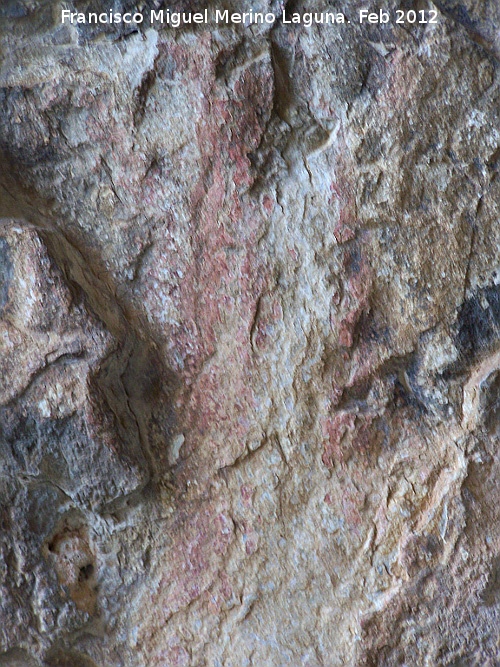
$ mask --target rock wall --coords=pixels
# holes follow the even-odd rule
[[[500,166],[499,4],[479,1],[385,2],[392,19],[386,24],[354,21],[361,7],[380,11],[380,3],[339,0],[333,8],[354,19],[346,25],[223,25],[151,26],[61,25],[61,9],[109,11],[105,0],[4,0],[0,7],[0,659],[1,667],[299,666],[308,667],[430,665],[494,667],[500,663],[500,392]],[[320,0],[229,2],[223,7],[235,11],[324,11]],[[437,12],[437,23],[398,25],[393,19],[398,9]],[[115,11],[168,8],[163,3],[115,1]],[[193,12],[203,7],[181,0],[169,8]]]

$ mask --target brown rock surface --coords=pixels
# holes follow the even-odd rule
[[[358,9],[382,5],[345,0],[334,5],[353,21],[345,25],[197,25],[180,27],[60,25],[62,5],[84,12],[110,9],[102,0],[5,0],[0,7],[0,666],[73,667],[225,666],[492,666],[500,664],[500,229],[499,219],[500,91],[498,76],[500,13],[496,2],[385,2],[393,17],[387,25],[358,23]],[[233,11],[321,11],[321,2],[226,3]],[[439,12],[436,24],[397,25],[393,16],[398,8]],[[159,8],[162,3],[120,1],[114,10]],[[185,0],[174,8],[187,11],[201,8]]]

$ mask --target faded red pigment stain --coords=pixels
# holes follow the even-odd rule
[[[346,253],[344,261],[344,267],[349,277],[344,288],[344,297],[340,305],[340,314],[338,324],[336,324],[339,345],[349,348],[353,347],[355,329],[363,313],[368,313],[370,306],[370,294],[372,287],[372,281],[371,270],[368,263],[356,248],[355,248]]]
[[[192,191],[193,220],[190,241],[194,262],[185,266],[177,302],[181,321],[193,321],[189,337],[180,335],[176,340],[176,348],[185,361],[181,374],[184,388],[179,397],[180,417],[188,434],[183,451],[185,458],[177,470],[176,479],[180,485],[191,476],[209,479],[215,468],[228,464],[243,451],[248,424],[254,422],[253,413],[256,408],[251,379],[253,360],[250,342],[250,332],[257,301],[268,279],[269,269],[262,263],[256,244],[263,222],[260,207],[244,193],[253,181],[248,153],[259,144],[265,125],[265,110],[272,107],[270,73],[265,69],[253,68],[246,71],[235,86],[233,99],[218,98],[219,90],[215,84],[207,95],[205,114],[197,129],[197,142],[201,153],[202,176]],[[202,76],[214,80],[213,68],[206,66]],[[230,124],[220,124],[221,111],[232,120]]]
[[[322,462],[327,468],[331,469],[337,464],[343,466],[353,455],[358,455],[365,461],[370,460],[379,443],[381,434],[376,427],[376,417],[369,415],[357,414],[353,412],[341,411],[332,416],[324,418],[321,424],[324,439]]]
[[[180,325],[172,339],[169,355],[179,380],[176,404],[178,425],[186,437],[182,450],[183,458],[173,472],[177,498],[175,520],[167,530],[172,542],[165,556],[159,590],[151,601],[158,614],[143,640],[144,645],[151,641],[152,663],[162,651],[160,637],[171,616],[195,601],[217,614],[231,591],[230,581],[221,582],[224,557],[234,537],[234,527],[227,513],[221,511],[223,486],[211,496],[212,482],[219,468],[229,465],[244,451],[247,435],[252,424],[258,423],[258,404],[252,389],[254,358],[251,345],[251,332],[258,301],[270,281],[268,268],[262,260],[256,244],[264,225],[262,205],[245,194],[253,181],[248,153],[259,144],[272,101],[270,74],[265,68],[253,67],[245,72],[233,90],[219,88],[207,43],[196,43],[197,75],[203,80],[204,110],[194,136],[200,155],[200,176],[191,189],[189,249],[179,266],[182,276],[173,295]],[[251,521],[241,521],[242,548],[246,557],[258,548],[258,535]],[[178,51],[187,47],[175,45],[176,61],[179,66],[192,67],[192,51],[183,58]],[[244,490],[242,504],[249,511],[251,496]],[[185,498],[185,489],[200,500],[188,503]],[[169,660],[181,660],[171,650]]]
[[[375,445],[378,438],[378,433],[375,427],[375,418],[369,415],[363,415],[362,417],[358,417],[359,425],[352,440],[352,451],[360,454],[366,458]]]
[[[330,397],[330,409],[334,410],[341,400],[345,388],[353,386],[353,375],[357,379],[355,362],[357,347],[363,345],[368,355],[363,368],[373,370],[376,366],[376,361],[366,348],[363,337],[365,333],[360,328],[362,318],[370,312],[370,298],[372,290],[372,271],[368,261],[362,252],[363,245],[358,242],[345,248],[343,265],[347,278],[342,291],[342,298],[338,293],[334,297],[338,315],[332,321],[332,328],[338,337],[338,344],[343,350],[344,361],[343,370],[332,378],[332,389]],[[372,417],[359,415],[349,411],[339,411],[325,417],[322,422],[322,432],[325,439],[322,458],[323,464],[330,469],[336,464],[343,466],[354,453],[362,455],[366,458],[371,452],[373,433]]]
[[[355,233],[356,226],[355,207],[353,195],[349,182],[345,178],[340,178],[335,182],[331,183],[332,196],[329,202],[331,206],[334,202],[338,202],[339,208],[339,218],[334,230],[334,235],[338,243],[342,244],[355,238],[356,232]]]
[[[232,586],[228,576],[225,571],[221,570],[218,573],[214,584],[210,590],[206,592],[207,602],[207,608],[211,614],[218,615],[227,604],[228,602],[232,600],[234,594]]]
[[[153,659],[152,664],[160,666],[167,665],[174,667],[187,667],[190,663],[190,655],[187,649],[182,644],[181,638],[176,635],[167,642],[167,647],[162,649]]]
[[[210,504],[204,503],[203,506],[197,506],[195,511],[188,513],[182,512],[170,529],[173,542],[168,551],[168,561],[161,566],[163,574],[158,591],[154,597],[154,604],[164,623],[175,613],[188,605],[213,585],[222,560],[234,538],[234,524],[226,513],[215,510]]]
[[[342,443],[347,433],[354,431],[356,416],[348,412],[340,412],[330,417],[324,419],[322,423],[322,429],[323,435],[326,439],[324,443],[324,451],[322,457],[323,464],[328,468],[332,469],[336,462],[341,464],[344,463],[345,455],[342,447]]]
[[[380,103],[380,107],[384,114],[394,122],[394,113],[405,113],[410,100],[419,99],[419,96],[416,91],[419,85],[423,70],[420,61],[416,58],[408,58],[404,47],[394,50],[387,61],[388,69],[388,76],[385,84],[378,96]]]
[[[189,46],[169,41],[161,43],[156,67],[162,69],[164,60],[174,64],[175,75],[189,83],[200,107],[200,120],[193,133],[193,141],[200,156],[192,185],[185,189],[184,209],[190,213],[189,230],[179,217],[173,201],[159,226],[166,233],[153,240],[151,255],[143,263],[140,284],[136,291],[137,306],[153,316],[151,325],[162,345],[167,362],[178,380],[175,401],[177,424],[186,437],[174,480],[181,493],[189,480],[196,480],[201,490],[210,480],[217,468],[229,464],[243,452],[249,427],[256,422],[255,412],[258,408],[252,389],[253,353],[251,345],[251,330],[257,303],[269,280],[270,272],[256,246],[264,226],[268,208],[246,194],[253,182],[249,153],[259,145],[272,106],[273,80],[270,65],[256,63],[243,73],[231,89],[217,82],[210,36],[207,32]],[[147,208],[165,209],[161,182],[164,166],[152,163],[147,169],[142,186]],[[164,317],[166,309],[173,315]]]
[[[257,311],[255,317],[255,322],[252,333],[252,342],[257,350],[262,351],[269,347],[272,342],[277,324],[283,320],[283,310],[279,299],[271,294],[262,295],[257,305]]]
[[[344,514],[344,518],[351,529],[355,529],[356,531],[362,526],[362,519],[360,510],[363,506],[365,498],[364,494],[353,488],[344,489],[342,500],[342,507]]]
[[[357,217],[356,196],[356,184],[354,180],[357,169],[355,161],[349,148],[348,140],[342,127],[337,136],[335,155],[335,177],[330,184],[331,196],[328,203],[338,210],[338,219],[334,229],[334,236],[339,244],[343,244],[353,240],[361,224]]]
[[[223,568],[228,550],[235,537],[234,525],[227,511],[215,500],[206,499],[190,506],[179,507],[173,521],[166,527],[171,543],[159,557],[161,562],[161,578],[153,593],[148,592],[142,603],[144,615],[148,617],[148,621],[142,624],[137,645],[144,647],[149,664],[184,664],[183,643],[176,634],[176,626],[170,626],[169,620],[195,602],[213,614],[218,614],[233,594],[231,583]]]
[[[251,556],[257,551],[259,543],[259,534],[255,527],[253,522],[249,520],[244,520],[241,525],[242,536],[244,548],[247,556]],[[259,516],[256,521],[259,522]]]
[[[275,205],[275,201],[272,197],[268,195],[264,195],[262,199],[262,204],[265,210],[269,215],[273,212]]]
[[[248,507],[251,507],[253,503],[253,497],[255,490],[252,486],[246,485],[242,485],[240,489],[241,496],[243,501],[244,505]]]

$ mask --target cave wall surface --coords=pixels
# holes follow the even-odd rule
[[[500,5],[495,1],[385,2],[384,9],[437,10],[438,23],[425,25],[365,24],[322,26],[253,25],[161,27],[61,25],[60,8],[108,11],[105,0],[2,0],[0,12],[0,667],[245,667],[494,666],[500,664],[500,244],[500,78]],[[228,2],[223,7],[238,11],[321,11],[320,0]],[[348,16],[381,4],[341,0],[331,5]],[[114,10],[168,7],[156,2],[115,1]],[[181,0],[170,8],[192,12],[202,6]]]

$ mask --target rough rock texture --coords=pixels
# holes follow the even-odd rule
[[[52,667],[241,666],[494,666],[500,664],[500,230],[499,3],[440,0],[437,25],[284,26],[152,27],[61,26],[56,0],[3,0],[0,7],[0,582],[0,666]],[[230,5],[235,10],[325,10],[320,1]],[[110,9],[103,0],[74,0],[66,5],[84,11]],[[386,9],[433,9],[432,3],[386,1]],[[344,0],[334,5],[349,16],[371,3]],[[181,0],[176,9],[200,8]],[[116,0],[115,10],[133,6]]]

